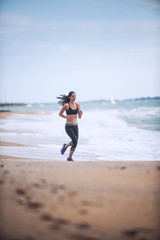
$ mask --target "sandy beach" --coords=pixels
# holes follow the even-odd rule
[[[111,239],[159,239],[159,230],[158,226],[159,222],[159,208],[160,204],[159,185],[160,164],[155,162],[93,162],[42,162],[6,160],[1,160],[0,165],[1,173],[0,186],[1,198],[1,239],[41,239],[45,240],[56,239],[80,239],[84,240]]]
[[[39,161],[32,159],[19,158],[11,156],[1,155],[0,166],[0,220],[1,224],[0,233],[0,239],[5,240],[53,240],[68,240],[72,239],[79,240],[123,240],[127,239],[148,240],[156,240],[160,239],[159,225],[160,221],[160,183],[159,179],[160,171],[160,162],[156,161],[148,162],[115,161],[87,162],[62,162],[54,161],[54,156],[52,161]],[[1,141],[0,146],[16,146],[20,148],[24,145],[11,142]]]

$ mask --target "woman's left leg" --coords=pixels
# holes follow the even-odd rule
[[[72,156],[77,146],[78,140],[78,125],[77,125],[73,127],[72,130],[72,144],[70,152],[68,158],[72,158]]]

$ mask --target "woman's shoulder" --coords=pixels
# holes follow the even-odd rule
[[[66,103],[62,106],[67,110],[69,109],[69,103]]]
[[[80,104],[78,103],[76,103],[77,107],[80,108]]]

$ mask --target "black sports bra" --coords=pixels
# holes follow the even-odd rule
[[[77,115],[78,111],[78,107],[76,103],[77,108],[75,110],[70,107],[70,103],[69,105],[69,109],[67,111],[66,109],[66,114],[69,115]]]

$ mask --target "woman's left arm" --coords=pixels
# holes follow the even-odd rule
[[[78,115],[79,119],[81,119],[83,114],[83,112],[80,108],[80,104],[76,104],[78,105]]]

